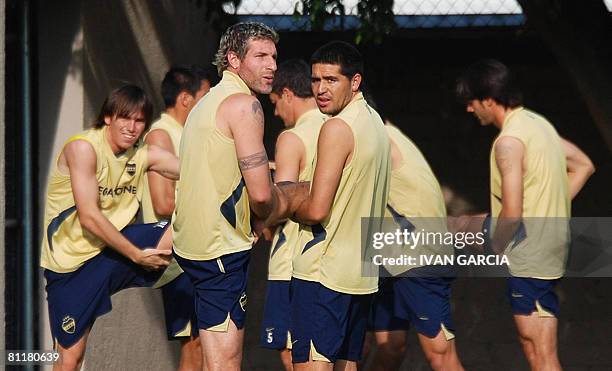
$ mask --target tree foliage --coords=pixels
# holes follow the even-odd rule
[[[393,9],[393,0],[360,0],[357,5],[357,17],[360,23],[356,31],[355,44],[371,43],[381,43],[383,39],[397,28],[394,18]],[[311,30],[320,31],[331,29],[344,30],[346,13],[342,0],[301,0],[295,7],[294,15],[297,17],[304,16],[308,16],[310,26]],[[336,25],[333,21],[339,17],[339,21]]]

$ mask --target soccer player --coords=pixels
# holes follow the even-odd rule
[[[570,216],[570,200],[578,193],[594,170],[592,163],[578,148],[560,137],[550,122],[540,115],[523,107],[521,95],[508,68],[497,60],[483,60],[474,64],[464,71],[457,81],[456,91],[458,96],[466,105],[467,111],[473,113],[483,126],[493,125],[501,131],[493,143],[490,156],[491,177],[490,182],[491,216],[497,221],[492,223],[492,249],[494,253],[507,255],[509,261],[508,296],[523,349],[530,365],[533,370],[561,370],[557,354],[557,331],[559,308],[558,299],[553,289],[563,275],[568,252],[569,236],[567,220]]]
[[[279,37],[274,30],[260,23],[244,22],[229,27],[222,36],[215,60],[221,80],[191,112],[187,120],[180,147],[182,177],[177,185],[176,206],[173,217],[174,256],[195,286],[195,307],[204,361],[208,370],[238,370],[241,364],[246,304],[247,269],[253,240],[251,210],[259,217],[266,218],[272,206],[272,186],[267,157],[263,143],[264,117],[261,105],[254,94],[270,94],[276,67],[276,44]]]
[[[414,257],[417,263],[404,267],[385,266],[391,274],[402,276],[381,278],[379,290],[374,299],[371,310],[369,327],[374,333],[377,345],[375,356],[371,370],[398,370],[405,355],[407,329],[411,324],[415,327],[421,346],[433,370],[463,370],[456,351],[450,305],[450,286],[452,271],[443,266],[427,266],[420,263],[420,256],[453,255],[453,247],[449,245],[441,245],[423,243],[413,248],[394,247],[394,253]],[[386,217],[393,218],[392,229],[406,229],[410,232],[425,230],[445,233],[446,229],[446,210],[440,185],[426,160],[415,144],[397,128],[387,122],[386,127],[391,145],[392,171]]]
[[[387,200],[390,168],[390,151],[389,142],[381,118],[365,101],[360,89],[363,73],[362,57],[354,46],[343,42],[333,41],[319,48],[312,56],[312,88],[320,112],[332,116],[322,126],[318,140],[314,175],[309,195],[300,203],[280,203],[279,210],[271,215],[283,217],[290,213],[292,219],[311,228],[300,235],[301,250],[294,259],[291,302],[292,312],[291,324],[292,354],[295,369],[334,369],[334,364],[341,369],[356,369],[356,363],[361,356],[371,298],[378,287],[378,273],[368,275],[362,273],[361,228],[362,218],[383,216]],[[374,228],[368,228],[365,234],[373,233]]]
[[[111,92],[103,104],[93,128],[69,139],[59,154],[50,174],[47,193],[41,254],[41,265],[44,271],[52,332],[60,358],[53,368],[65,370],[79,369],[83,361],[88,333],[97,317],[111,310],[110,295],[126,287],[139,286],[151,286],[160,274],[147,274],[145,270],[158,270],[167,266],[171,255],[169,240],[163,247],[142,249],[131,242],[119,232],[134,220],[140,205],[139,199],[142,193],[140,182],[146,170],[155,171],[173,179],[178,179],[178,158],[156,146],[136,146],[141,135],[151,122],[152,106],[143,90],[133,85],[126,85]]]
[[[287,129],[280,134],[277,140],[275,158],[276,170],[274,179],[276,183],[305,181],[311,181],[314,169],[312,165],[316,150],[319,131],[326,117],[318,109],[311,88],[311,68],[305,61],[295,59],[286,61],[278,66],[269,98],[275,107],[275,115],[280,117]],[[277,229],[271,246],[268,274],[268,280],[261,341],[263,347],[279,350],[281,359],[286,370],[292,370],[290,327],[290,284],[292,273],[292,261],[294,253],[298,250],[299,223],[288,221]]]
[[[188,114],[198,101],[210,88],[210,79],[196,73],[196,67],[174,66],[166,73],[161,85],[161,93],[166,107],[159,120],[155,121],[144,138],[145,143],[156,145],[174,154],[178,155],[181,136]],[[195,324],[194,288],[190,280],[182,271],[174,259],[155,286],[161,287],[168,339],[181,341],[181,352],[179,370],[202,369],[202,354]],[[149,172],[144,179],[144,193],[142,203],[143,217],[145,224],[164,220],[169,221],[174,209],[175,187],[174,181],[165,178],[154,172]]]

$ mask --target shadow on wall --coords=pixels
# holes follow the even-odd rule
[[[157,114],[163,109],[163,102],[160,95],[160,86],[163,76],[171,64],[198,64],[208,66],[218,44],[218,34],[206,20],[206,3],[199,4],[192,1],[183,1],[179,2],[166,0],[153,2],[131,1],[93,1],[83,8],[83,20],[85,44],[84,78],[85,96],[85,122],[89,123],[93,121],[99,108],[108,92],[124,83],[132,83],[140,86],[152,97]]]

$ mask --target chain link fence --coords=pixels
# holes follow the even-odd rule
[[[516,0],[395,0],[393,6],[393,11],[398,28],[443,28],[466,27],[497,27],[518,26],[523,24],[524,20],[521,7]],[[224,6],[226,12],[239,15],[242,20],[250,20],[263,22],[279,30],[289,31],[309,29],[309,22],[306,16],[293,16],[296,11],[301,11],[302,3],[298,0],[242,0],[237,9],[229,3]],[[360,24],[356,16],[358,0],[346,0],[342,2],[345,8],[344,28],[349,29],[355,28]],[[328,25],[328,29],[338,29],[340,23],[338,19]],[[612,10],[612,0],[604,0],[608,10]]]
[[[492,26],[517,26],[522,24],[524,20],[521,8],[517,1],[513,0],[395,0],[393,6],[393,11],[398,28],[438,28]],[[309,23],[307,17],[293,15],[298,11],[302,11],[302,3],[297,0],[242,0],[237,9],[231,4],[225,5],[225,12],[238,14],[242,20],[251,20],[263,22],[270,25],[279,30],[289,31],[309,29]],[[342,2],[345,8],[344,28],[349,29],[355,28],[360,24],[357,15],[357,6],[358,0],[346,0]],[[338,29],[339,20],[327,24],[328,29]]]

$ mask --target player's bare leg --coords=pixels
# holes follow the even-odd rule
[[[541,317],[536,310],[530,315],[514,315],[514,318],[524,351],[532,369],[540,371],[554,371],[561,370],[561,366],[557,354],[557,330],[558,320],[554,317]]]
[[[88,329],[81,338],[76,343],[66,349],[58,343],[56,345],[56,349],[59,354],[59,358],[53,365],[53,371],[73,371],[80,370],[83,363],[88,335],[90,330]]]
[[[192,337],[189,339],[181,340],[180,360],[179,367],[179,371],[196,371],[207,370],[203,366],[203,353],[201,349],[201,345],[199,337]]]
[[[374,332],[377,346],[374,354],[374,358],[369,369],[371,371],[389,371],[398,370],[401,365],[406,353],[406,331],[402,330],[397,330],[393,331],[378,331]]]
[[[334,371],[334,364],[330,362],[320,361],[316,361],[312,360],[312,355],[311,355],[308,362],[296,363],[293,365],[295,371]]]
[[[286,348],[279,351],[279,355],[282,363],[286,371],[292,371],[293,369],[291,350],[290,350]]]
[[[357,362],[353,361],[341,360],[337,360],[333,366],[333,370],[336,371],[357,371]]]
[[[203,360],[207,371],[236,371],[240,370],[242,357],[242,348],[244,337],[244,329],[238,329],[232,320],[230,319],[227,332],[219,332],[204,330],[200,330],[200,339],[202,347]]]
[[[462,371],[464,370],[458,357],[454,339],[448,341],[442,329],[436,336],[437,337],[431,338],[419,333],[418,337],[425,355],[429,362],[432,369],[436,371],[440,370],[449,371]]]

